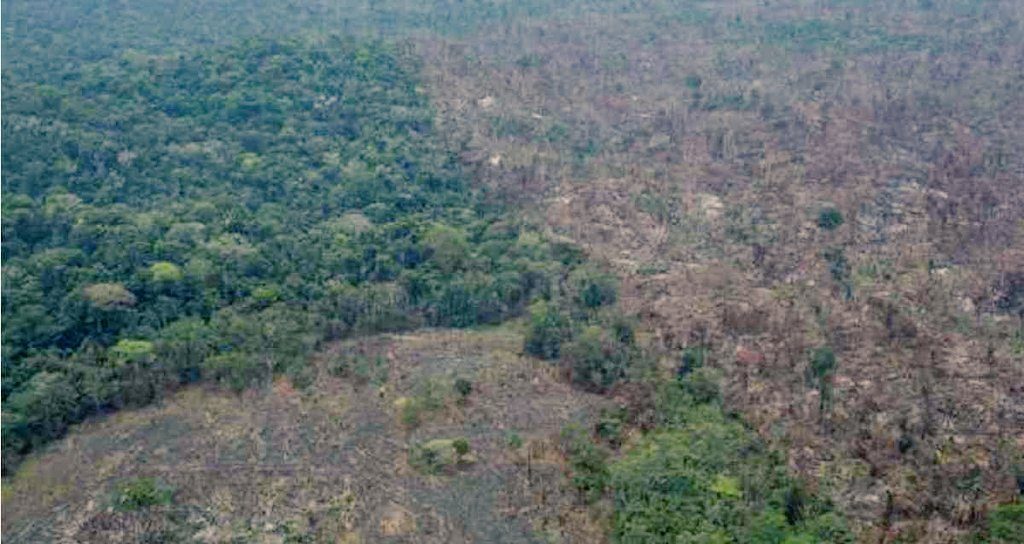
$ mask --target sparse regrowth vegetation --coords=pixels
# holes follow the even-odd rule
[[[454,439],[434,439],[415,446],[409,455],[409,464],[424,474],[438,474],[452,471],[461,463],[469,462],[470,444],[465,438],[456,438]]]
[[[833,207],[828,207],[821,210],[818,215],[817,224],[819,228],[826,230],[834,230],[841,226],[844,222],[844,218],[841,212],[837,209]]]
[[[457,378],[454,383],[453,386],[455,392],[458,396],[460,402],[465,402],[473,391],[473,387],[472,382],[464,378]]]
[[[585,501],[593,502],[604,495],[609,484],[608,451],[600,445],[595,443],[583,429],[572,425],[562,431],[562,442],[571,470],[571,482]]]
[[[153,478],[145,477],[128,480],[118,483],[112,498],[112,507],[119,510],[130,511],[139,510],[155,506],[166,505],[172,502],[174,490],[162,482]]]
[[[819,409],[823,415],[827,411],[831,404],[833,393],[833,386],[832,382],[836,371],[837,360],[832,348],[825,346],[814,349],[810,356],[810,363],[808,369],[808,379],[817,389],[819,396]]]
[[[414,428],[422,423],[424,419],[446,407],[446,402],[450,397],[450,392],[435,380],[430,379],[420,383],[411,396],[396,399],[394,405],[398,411],[399,417],[403,424],[410,428]]]

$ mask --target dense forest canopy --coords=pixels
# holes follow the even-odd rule
[[[1024,531],[1024,83],[1024,7],[1011,0],[776,0],[757,2],[674,0],[203,0],[8,0],[2,4],[2,429],[5,484],[21,509],[3,531],[13,541],[43,541],[62,530],[80,540],[187,541],[223,525],[227,509],[211,508],[186,470],[98,472],[83,523],[23,515],[64,492],[25,490],[44,471],[24,459],[58,455],[72,426],[118,411],[159,405],[184,389],[238,399],[269,398],[283,420],[294,417],[274,396],[307,399],[352,401],[344,418],[326,409],[301,440],[319,447],[330,437],[370,436],[369,458],[387,457],[388,494],[375,504],[332,491],[346,479],[315,485],[249,459],[246,467],[291,482],[292,498],[326,493],[326,506],[289,505],[294,518],[276,525],[268,514],[234,512],[225,540],[370,541],[415,534],[429,541],[802,542],[1020,542]],[[339,455],[349,444],[321,451],[307,474],[367,468]],[[434,354],[438,376],[418,377],[423,352]],[[530,411],[544,412],[537,430],[512,426]],[[378,519],[382,500],[397,519]]]
[[[522,232],[514,222],[500,221],[473,194],[457,163],[432,132],[431,110],[416,81],[414,60],[391,45],[330,38],[319,40],[251,41],[221,50],[133,62],[102,63],[61,85],[6,83],[4,121],[4,377],[6,452],[14,453],[91,412],[147,401],[169,382],[188,382],[208,373],[243,387],[272,371],[303,371],[297,362],[321,340],[357,331],[392,330],[424,325],[461,326],[495,322],[517,312],[564,267],[577,261],[574,251]]]

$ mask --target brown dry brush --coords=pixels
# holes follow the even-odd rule
[[[810,471],[833,456],[862,460],[883,494],[864,522],[903,527],[937,515],[958,527],[974,524],[987,506],[1013,495],[1012,449],[1000,445],[1024,436],[1020,419],[1008,416],[1021,401],[1022,356],[1013,343],[1022,321],[1014,295],[1024,260],[1021,140],[1012,136],[1024,127],[1015,78],[1024,57],[1018,26],[989,39],[965,20],[946,21],[929,12],[890,5],[848,9],[848,19],[902,36],[925,35],[936,45],[927,53],[884,47],[834,55],[818,50],[778,50],[719,44],[738,37],[725,22],[734,16],[782,25],[795,20],[844,16],[801,4],[771,7],[746,6],[733,13],[723,6],[703,28],[634,17],[590,18],[584,23],[533,22],[459,46],[472,55],[438,55],[432,64],[442,117],[454,134],[462,134],[483,185],[536,211],[534,219],[616,263],[631,292],[623,297],[667,344],[676,344],[700,323],[711,323],[711,336],[762,350],[765,362],[753,368],[723,363],[728,382],[743,383],[729,399],[755,420],[785,420],[794,447],[815,450]],[[818,411],[805,409],[807,388],[801,376],[810,348],[832,344],[839,358],[833,407],[823,426]],[[715,195],[737,228],[724,229],[721,219],[699,219],[701,194]],[[819,232],[812,218],[824,205],[837,208],[846,221],[834,232]],[[850,266],[843,285],[833,281],[822,251],[839,248]],[[990,20],[1019,21],[1019,6],[1000,1],[987,7]],[[692,270],[702,264],[730,282],[721,286]],[[637,275],[646,260],[665,260],[656,276]],[[717,302],[726,294],[753,301],[749,309]],[[740,108],[709,106],[729,95],[746,104]],[[962,97],[983,95],[991,99],[972,103]],[[907,470],[921,483],[907,484]]]

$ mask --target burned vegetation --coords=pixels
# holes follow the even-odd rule
[[[77,0],[61,3],[10,0],[3,4],[3,536],[13,542],[439,542],[1016,543],[1024,536],[1024,10],[1012,0],[694,2],[573,0],[200,2]]]

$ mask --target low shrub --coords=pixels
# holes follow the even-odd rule
[[[166,505],[172,502],[174,489],[160,481],[153,478],[137,478],[120,482],[116,487],[112,500],[112,506],[115,510],[126,511],[133,511],[160,505]]]

